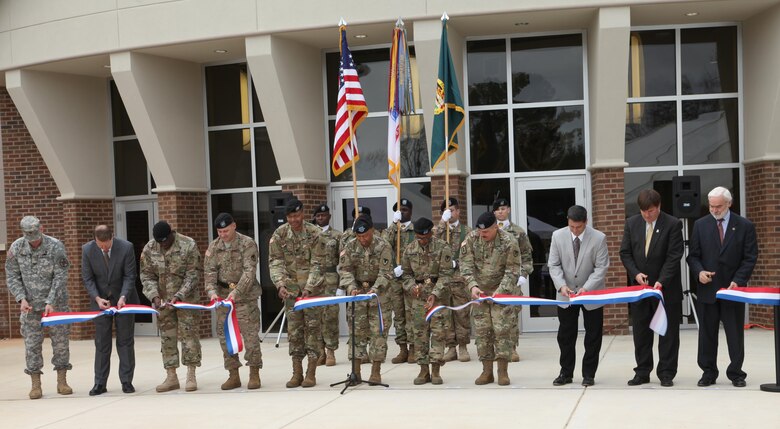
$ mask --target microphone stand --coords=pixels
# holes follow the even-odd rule
[[[389,385],[381,383],[375,383],[363,380],[357,376],[356,369],[356,365],[360,365],[357,358],[356,353],[355,322],[355,301],[350,302],[351,322],[351,326],[350,339],[352,355],[351,366],[351,371],[345,380],[331,384],[330,388],[344,383],[344,387],[339,394],[343,394],[350,387],[355,387],[363,383],[366,383],[370,386],[380,386],[389,387]]]

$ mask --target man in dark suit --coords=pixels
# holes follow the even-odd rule
[[[95,239],[82,246],[82,276],[85,287],[91,299],[91,310],[96,311],[115,306],[120,309],[127,304],[137,304],[139,301],[135,287],[137,273],[134,249],[130,242],[114,237],[110,228],[104,224],[95,228]],[[107,392],[106,385],[109,372],[112,347],[112,326],[116,324],[116,346],[120,361],[119,374],[123,393],[133,393],[135,390],[132,384],[135,364],[134,351],[134,315],[102,316],[95,319],[95,345],[96,349],[94,369],[95,373],[94,386],[89,393],[90,397]]]
[[[667,335],[659,337],[659,359],[656,374],[664,387],[673,386],[673,380],[677,372],[679,345],[679,328],[682,315],[682,294],[680,261],[684,251],[682,235],[682,224],[680,220],[661,211],[661,195],[653,189],[645,189],[640,192],[637,200],[641,213],[626,220],[620,251],[621,260],[633,285],[648,285],[662,290],[664,298],[664,306],[668,321]],[[630,304],[636,362],[635,375],[628,383],[629,387],[649,383],[650,379],[649,375],[653,368],[653,351],[654,333],[650,328],[650,324],[659,302],[653,299],[647,299]]]
[[[718,289],[747,285],[757,260],[758,252],[755,227],[750,221],[728,210],[732,203],[732,196],[728,189],[716,186],[708,195],[709,210],[711,215],[704,216],[694,223],[689,255],[687,261],[693,274],[698,279],[697,300],[697,310],[699,321],[698,364],[704,373],[697,384],[702,388],[714,384],[719,374],[717,366],[717,355],[719,323],[722,322],[726,336],[730,361],[726,374],[735,387],[746,387],[746,374],[742,369],[744,358],[744,332],[745,304],[715,298]]]

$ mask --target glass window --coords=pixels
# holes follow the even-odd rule
[[[212,189],[252,187],[251,164],[251,148],[250,129],[237,129],[233,130],[214,131],[208,132],[209,144],[210,176]]]
[[[430,163],[428,154],[423,115],[412,115],[404,117],[402,121],[402,130],[400,150],[401,152],[401,178],[416,177],[424,177],[426,173],[430,170]]]
[[[469,97],[469,105],[473,106],[480,105],[505,104],[507,97],[506,43],[505,39],[473,41],[467,42],[468,91]]]
[[[422,217],[432,219],[431,182],[423,182],[421,183],[401,183],[401,197],[409,199],[413,205],[413,210],[412,221],[416,220]],[[396,203],[396,199],[395,195],[392,195],[389,201],[391,205]]]
[[[356,164],[357,174],[357,180],[367,180],[386,179],[388,172],[387,149],[387,117],[371,117],[365,119],[356,132],[359,159]],[[352,167],[346,170],[338,176],[334,176],[329,160],[329,168],[333,182],[352,181]],[[329,121],[330,148],[333,147],[335,121]]]
[[[738,101],[735,97],[734,99],[718,99],[682,101],[683,160],[685,164],[705,164],[737,162],[739,158]]]
[[[515,109],[513,113],[515,150],[515,172],[533,171],[581,169],[585,168],[584,123],[582,106],[567,106],[565,107],[551,107],[528,109]]]
[[[132,140],[114,141],[114,158],[115,190],[117,197],[137,195],[145,195],[149,194],[148,172],[146,161],[138,140]]]
[[[115,83],[112,79],[110,82],[110,89],[111,107],[112,119],[113,135],[114,137],[135,135],[134,129],[117,88]]]
[[[253,119],[255,123],[264,122],[264,117],[260,105],[254,85],[252,85],[251,91],[252,89],[253,112]]]
[[[513,102],[520,103],[543,102],[566,100],[583,100],[583,57],[582,34],[569,34],[538,37],[513,38],[511,41],[512,81]]]
[[[737,27],[730,27],[700,28],[681,29],[681,81],[683,94],[696,94],[729,93],[738,91],[737,64]]]
[[[275,317],[283,308],[283,303],[278,297],[276,288],[271,280],[268,265],[268,248],[270,239],[275,229],[284,222],[284,207],[287,200],[293,194],[275,191],[271,192],[257,192],[257,212],[258,234],[257,241],[259,246],[260,258],[259,276],[263,294],[261,301],[262,326],[269,326],[273,321]],[[278,332],[278,324],[276,324],[273,332]]]
[[[235,221],[237,231],[255,239],[253,200],[252,193],[219,194],[211,194],[211,206],[212,220],[220,213],[225,212],[231,214]],[[217,231],[213,227],[213,232],[212,239],[217,238]]]
[[[502,178],[498,179],[471,179],[471,194],[470,203],[473,216],[470,226],[474,226],[479,216],[486,211],[492,211],[492,203],[499,197],[507,198],[511,205],[512,197],[510,191],[510,183],[508,178]]]
[[[677,165],[677,139],[676,116],[676,105],[674,101],[664,102],[630,103],[627,106],[627,112],[625,136],[625,159],[631,167],[671,165]]]
[[[675,32],[672,28],[663,30],[641,31],[632,32],[630,40],[629,75],[629,97],[640,97],[674,95],[676,91],[675,71],[676,67],[675,50]]]
[[[245,124],[250,122],[248,92],[249,88],[247,67],[244,63],[207,67],[205,71],[206,81],[208,126],[213,126],[237,124]]]
[[[274,186],[280,178],[280,175],[266,127],[259,127],[254,129],[255,137],[255,154],[256,182],[257,186]]]
[[[507,110],[498,111],[473,111],[469,113],[470,139],[470,165],[472,174],[491,173],[505,173],[509,171],[509,147]]]
[[[645,189],[655,189],[661,196],[661,209],[669,214],[673,214],[673,197],[672,178],[678,175],[676,171],[657,171],[653,172],[644,172],[626,173],[624,177],[625,201],[625,213],[627,218],[640,213],[639,207],[637,203],[637,199],[640,192]]]

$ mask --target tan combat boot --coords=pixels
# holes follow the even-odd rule
[[[326,347],[325,352],[326,356],[325,365],[330,367],[331,366],[335,366],[336,364],[335,354],[333,349],[327,348]]]
[[[185,386],[185,391],[189,392],[197,390],[196,371],[196,366],[190,365],[188,369]]]
[[[494,381],[493,370],[493,360],[482,360],[483,370],[479,377],[475,381],[475,385],[483,385],[495,382]]]
[[[250,366],[250,372],[249,381],[246,389],[254,390],[252,389],[257,389],[261,387],[261,382],[259,374],[259,366]]]
[[[358,363],[358,365],[355,365],[354,370],[356,378],[356,381],[360,382],[361,381],[362,381],[361,371],[361,367]]]
[[[29,394],[29,399],[41,399],[42,395],[41,383],[40,374],[31,374],[32,385],[31,390]]]
[[[67,383],[66,376],[67,370],[63,369],[59,369],[61,370],[57,370],[58,375],[57,376],[57,393],[63,395],[69,395],[73,393],[72,389]]]
[[[516,346],[514,346],[512,351],[511,360],[513,362],[519,362],[520,360],[520,358],[516,348]]]
[[[229,377],[221,386],[221,390],[231,390],[236,388],[241,387],[241,381],[239,375],[238,369],[230,369],[229,372]]]
[[[443,384],[443,380],[440,375],[440,369],[441,365],[437,363],[434,363],[431,365],[432,369],[431,380],[432,384],[436,385],[440,385]]]
[[[376,361],[372,362],[372,367],[371,374],[369,378],[368,383],[374,383],[376,384],[381,383],[381,361]]]
[[[453,361],[457,359],[457,354],[455,346],[451,346],[448,350],[443,357],[443,361],[448,362]]]
[[[402,363],[407,362],[409,355],[406,344],[400,344],[400,349],[399,354],[395,357],[390,360],[394,364],[398,364]]]
[[[416,363],[416,358],[414,345],[410,344],[408,352],[407,363],[414,364]]]
[[[324,347],[321,351],[321,353],[317,361],[317,365],[320,366],[325,365],[326,363],[326,355]]]
[[[167,375],[165,380],[155,388],[158,393],[166,392],[179,389],[180,385],[176,372],[176,368],[166,368]]]
[[[308,360],[308,364],[305,377],[301,384],[301,386],[305,388],[312,387],[316,385],[316,369],[318,365],[318,358],[311,358],[311,356]]]
[[[303,380],[302,357],[293,357],[292,361],[293,367],[293,374],[290,380],[286,384],[286,388],[292,388],[299,387]]]
[[[461,362],[469,362],[471,359],[466,344],[460,344],[458,347],[458,360]]]
[[[497,371],[498,385],[505,386],[510,384],[510,380],[508,374],[508,361],[505,359],[497,359]]]
[[[414,385],[422,385],[427,383],[431,381],[431,376],[429,371],[429,367],[426,363],[425,365],[420,365],[420,371],[416,378],[412,381]]]

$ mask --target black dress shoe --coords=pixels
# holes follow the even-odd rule
[[[664,378],[660,380],[661,384],[661,386],[666,387],[672,387],[674,384],[672,379],[666,378]]]
[[[125,393],[133,393],[135,392],[135,388],[133,386],[130,382],[123,382],[122,385],[122,391]]]
[[[697,386],[702,387],[707,387],[711,385],[715,384],[716,380],[705,377],[703,377],[697,382]]]
[[[102,394],[107,392],[106,386],[102,384],[95,384],[91,390],[89,392],[89,396],[94,396]]]
[[[746,381],[743,379],[736,379],[731,381],[734,387],[746,387]]]
[[[582,386],[587,386],[585,387],[593,386],[595,383],[594,378],[590,377],[583,377]]]
[[[566,376],[562,374],[561,374],[556,378],[554,379],[553,384],[555,386],[560,386],[572,383],[572,381],[573,381],[571,376]]]
[[[650,382],[650,380],[649,376],[642,376],[636,375],[626,383],[630,386],[636,386],[648,383]]]

